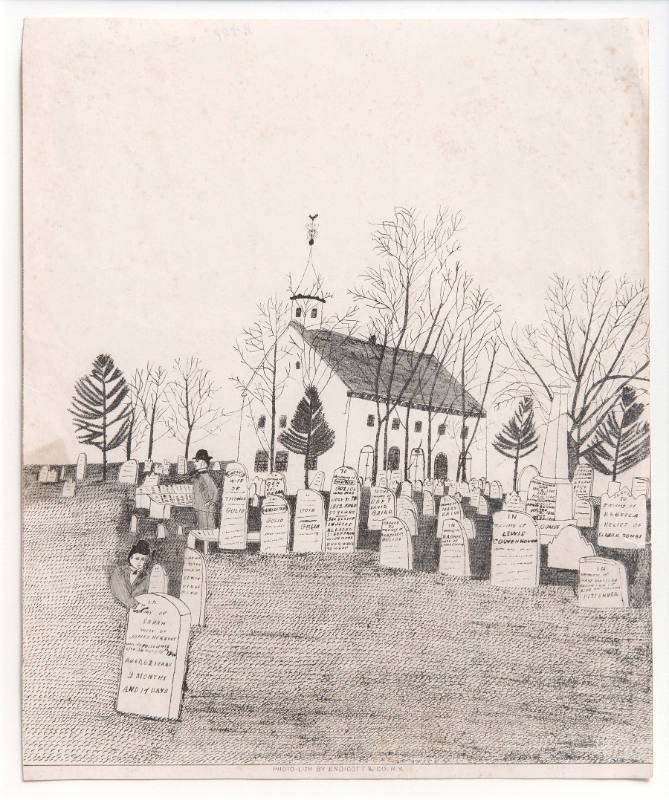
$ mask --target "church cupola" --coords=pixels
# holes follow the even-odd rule
[[[291,317],[292,321],[306,328],[322,328],[323,310],[325,299],[315,294],[295,294],[291,296]]]

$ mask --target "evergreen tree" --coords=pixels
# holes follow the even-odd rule
[[[525,397],[520,403],[514,415],[493,440],[492,445],[501,455],[514,460],[513,491],[517,492],[518,465],[520,459],[537,449],[537,436],[534,424],[533,402],[531,397]]]
[[[585,458],[589,465],[603,474],[611,476],[612,481],[616,480],[617,475],[627,471],[649,455],[650,441],[649,423],[638,423],[645,409],[644,403],[636,402],[636,391],[629,385],[622,389],[617,403],[596,428],[594,445],[585,453]]]
[[[334,444],[335,436],[325,419],[322,405],[317,389],[311,385],[306,388],[304,397],[300,401],[287,431],[280,434],[279,442],[292,452],[296,454],[305,456],[304,465],[305,487],[308,487],[308,472],[310,462],[329,450]]]
[[[130,426],[130,406],[126,399],[129,389],[122,371],[116,367],[111,355],[101,354],[94,360],[91,372],[78,380],[75,384],[72,406],[69,410],[73,417],[73,422],[78,440],[83,444],[96,447],[102,451],[103,465],[102,478],[106,480],[107,451],[117,448],[127,440]]]

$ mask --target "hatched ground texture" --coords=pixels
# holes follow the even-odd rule
[[[543,586],[535,591],[498,589],[483,581],[460,581],[425,572],[403,573],[378,569],[373,551],[338,557],[210,553],[208,559],[207,627],[192,632],[181,722],[161,722],[123,716],[114,712],[126,615],[108,593],[108,574],[130,545],[127,486],[84,484],[72,501],[60,497],[61,487],[31,485],[25,489],[24,548],[24,749],[25,764],[427,763],[650,762],[651,755],[650,607],[605,612],[578,609],[571,586]],[[169,593],[176,593],[183,542],[170,530],[170,538],[157,544],[172,576]]]

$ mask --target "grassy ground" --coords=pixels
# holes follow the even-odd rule
[[[607,611],[578,610],[571,585],[547,585],[535,590],[502,590],[482,581],[457,581],[425,571],[408,573],[380,570],[370,549],[349,557],[297,556],[212,553],[208,558],[207,627],[192,634],[182,716],[180,722],[158,722],[118,715],[114,710],[125,624],[125,612],[112,601],[107,582],[111,568],[128,550],[128,488],[112,484],[80,486],[73,501],[60,498],[60,486],[30,484],[25,489],[24,554],[24,747],[26,763],[101,764],[294,763],[645,762],[651,759],[650,608]],[[171,574],[170,591],[177,594],[183,541],[173,536],[156,544]],[[150,537],[154,528],[142,520],[141,530]],[[431,564],[427,543],[424,568]]]

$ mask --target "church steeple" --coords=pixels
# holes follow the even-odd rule
[[[309,247],[307,261],[305,268],[299,283],[291,297],[291,320],[306,328],[322,328],[323,308],[325,301],[321,287],[322,280],[316,272],[313,261],[313,247],[318,234],[318,225],[316,221],[318,213],[309,215],[309,221],[306,226],[308,247]]]

